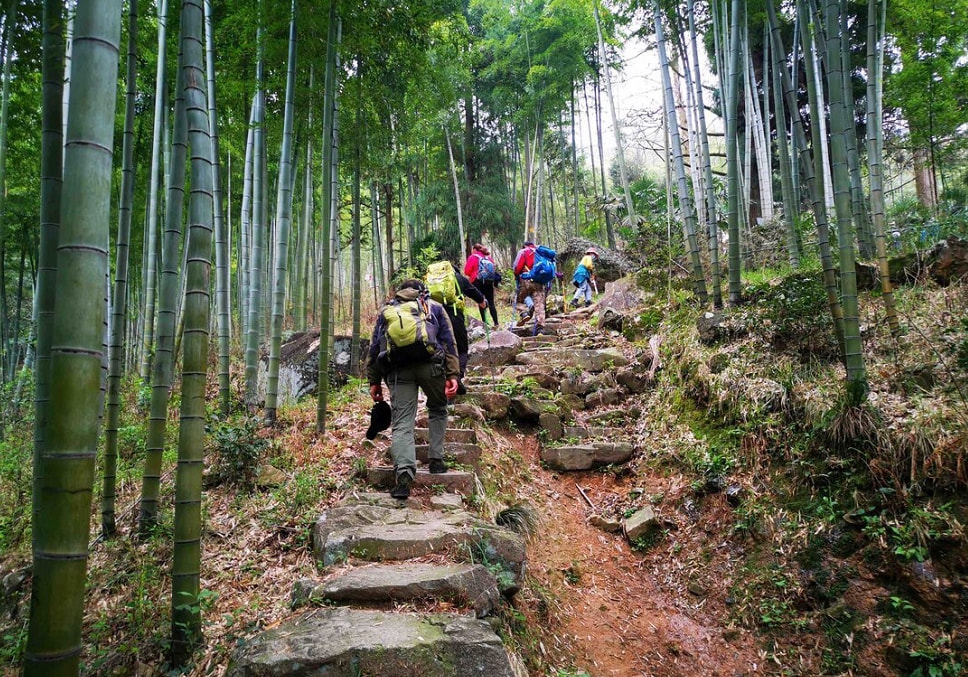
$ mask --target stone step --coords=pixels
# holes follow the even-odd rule
[[[454,442],[445,442],[444,447],[444,458],[448,463],[453,462],[465,466],[469,466],[478,469],[482,451],[478,444]],[[429,444],[416,445],[416,457],[418,461],[425,464],[429,462]]]
[[[626,442],[601,442],[592,444],[578,445],[566,445],[543,448],[540,453],[541,460],[546,463],[550,469],[562,471],[579,471],[612,464],[620,464],[628,462],[633,457],[634,449],[633,444]]]
[[[481,564],[436,564],[412,563],[378,564],[346,569],[324,582],[298,581],[294,589],[293,602],[297,604],[303,599],[310,603],[331,602],[346,605],[377,605],[392,602],[413,602],[439,600],[448,601],[460,607],[472,607],[479,618],[489,615],[496,609],[501,599],[494,576]]]
[[[408,502],[398,501],[395,507],[356,502],[342,504],[327,510],[318,518],[312,532],[313,554],[323,566],[331,566],[349,561],[396,562],[430,556],[447,557],[456,562],[484,564],[496,575],[501,594],[512,594],[519,589],[525,573],[526,547],[522,536],[508,529],[486,521],[464,510],[423,510],[410,507]]]
[[[476,492],[476,475],[472,472],[467,472],[451,470],[441,474],[432,474],[423,469],[418,468],[413,484],[414,488],[424,488],[443,487],[445,491],[459,493],[465,496],[473,496]],[[389,489],[395,484],[396,479],[393,467],[387,466],[371,467],[367,471],[367,483],[374,487]]]
[[[489,677],[514,677],[510,659],[499,637],[485,620],[449,613],[427,614],[358,610],[338,607],[315,609],[292,617],[276,627],[249,638],[234,651],[227,670],[227,677],[297,676],[324,675],[331,677],[355,677],[361,675],[392,675],[396,677],[423,677],[427,675],[485,675]]]
[[[446,431],[445,438],[446,442],[472,443],[476,443],[477,439],[476,431],[472,429],[460,428],[452,428],[448,427]],[[415,430],[415,441],[419,444],[425,444],[429,443],[429,430],[425,427],[417,427]]]

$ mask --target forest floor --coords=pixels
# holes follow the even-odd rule
[[[528,545],[528,581],[502,616],[506,643],[525,660],[533,677],[639,677],[771,675],[911,675],[916,670],[945,677],[961,674],[967,613],[962,602],[934,600],[942,612],[922,607],[916,557],[889,566],[883,562],[899,547],[898,524],[879,513],[884,532],[843,532],[859,503],[875,513],[840,458],[811,456],[782,434],[783,418],[754,419],[757,412],[742,410],[747,422],[721,413],[728,395],[714,390],[709,372],[697,398],[723,421],[733,443],[728,445],[679,401],[698,387],[688,377],[709,356],[694,354],[694,325],[664,344],[660,388],[618,411],[609,425],[623,425],[642,452],[628,468],[568,474],[551,472],[539,461],[540,431],[505,426],[481,427],[485,518],[518,501],[530,504],[540,519]],[[358,487],[357,470],[381,457],[387,440],[364,444],[369,399],[364,385],[352,383],[331,397],[327,433],[322,439],[315,434],[315,402],[281,410],[275,427],[243,429],[231,421],[213,426],[233,433],[238,449],[257,438],[266,440],[265,459],[285,474],[281,485],[246,490],[231,482],[213,483],[206,491],[202,578],[205,642],[188,674],[194,677],[223,675],[237,641],[287,619],[293,582],[320,575],[311,553],[310,529],[321,512]],[[952,533],[968,516],[945,486],[965,487],[966,427],[963,404],[964,370],[953,367],[952,347],[968,345],[968,298],[963,287],[910,291],[901,301],[911,328],[905,354],[883,349],[884,323],[870,315],[867,353],[873,401],[884,416],[882,427],[903,431],[917,427],[940,440],[922,466],[951,480],[947,484],[911,465],[933,525],[920,554],[934,555],[936,588],[965,590],[966,572],[964,533]],[[132,537],[139,487],[139,455],[133,450],[119,484],[119,537],[93,545],[85,623],[84,675],[162,677],[169,627],[171,513],[163,513],[160,534],[142,543]],[[17,651],[25,635],[30,585],[2,591],[0,676],[19,675]],[[812,405],[830,410],[842,371],[813,364],[795,370],[788,389],[798,400],[797,416],[819,421]],[[589,515],[620,516],[641,505],[653,505],[663,527],[650,542],[634,544],[589,524]],[[896,383],[915,366],[931,363],[943,374],[931,391],[900,395]],[[787,359],[752,340],[725,349],[733,358],[776,367]],[[744,506],[737,508],[722,491],[702,487],[714,465],[745,490]],[[0,577],[29,565],[29,531],[26,544],[0,555]],[[858,545],[835,560],[817,541],[841,544],[845,537]],[[937,543],[961,553],[944,560]],[[795,509],[789,502],[804,493],[810,502]],[[894,645],[899,656],[886,661],[882,651]],[[804,342],[814,340],[810,332],[794,326]],[[945,467],[944,450],[957,462]]]

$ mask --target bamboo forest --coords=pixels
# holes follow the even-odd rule
[[[5,0],[0,8],[0,676],[623,676],[811,675],[954,677],[968,673],[968,0]],[[375,360],[386,358],[388,308],[423,287],[446,311],[440,350],[461,364],[445,406],[433,388],[405,403],[397,371],[382,371],[394,413],[378,422],[384,390]],[[451,262],[456,297],[441,301],[431,279],[432,263]],[[557,274],[539,280],[538,258]]]

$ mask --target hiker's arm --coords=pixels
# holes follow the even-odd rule
[[[380,388],[383,374],[379,364],[380,340],[384,331],[385,319],[381,313],[375,325],[370,341],[366,370],[368,381],[371,386],[371,397],[373,386]],[[378,401],[375,397],[373,401]]]
[[[461,292],[464,296],[469,297],[475,301],[479,305],[485,303],[482,307],[486,307],[486,303],[483,293],[464,276],[458,276],[459,284]]]
[[[460,372],[460,366],[454,332],[450,319],[442,306],[436,303],[432,309],[432,312],[437,320],[438,328],[438,342],[444,351],[444,361],[445,377],[448,379],[458,379]]]

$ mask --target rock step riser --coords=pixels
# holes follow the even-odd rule
[[[424,488],[443,487],[446,491],[458,493],[468,496],[476,494],[476,479],[473,473],[457,471],[450,471],[440,474],[432,474],[422,469],[418,469],[412,485],[417,488]],[[393,467],[374,467],[367,470],[367,481],[372,487],[389,489],[396,483],[395,473]]]
[[[444,458],[447,462],[451,462],[475,468],[475,470],[479,468],[482,451],[480,447],[475,444],[463,443],[445,443],[444,448]],[[425,464],[429,463],[429,445],[415,445],[416,457],[418,461]]]
[[[447,428],[445,436],[445,444],[453,442],[458,443],[468,443],[472,444],[477,442],[477,437],[476,433],[473,429],[455,428]],[[415,441],[419,444],[429,444],[429,430],[424,427],[419,427],[415,429]]]

